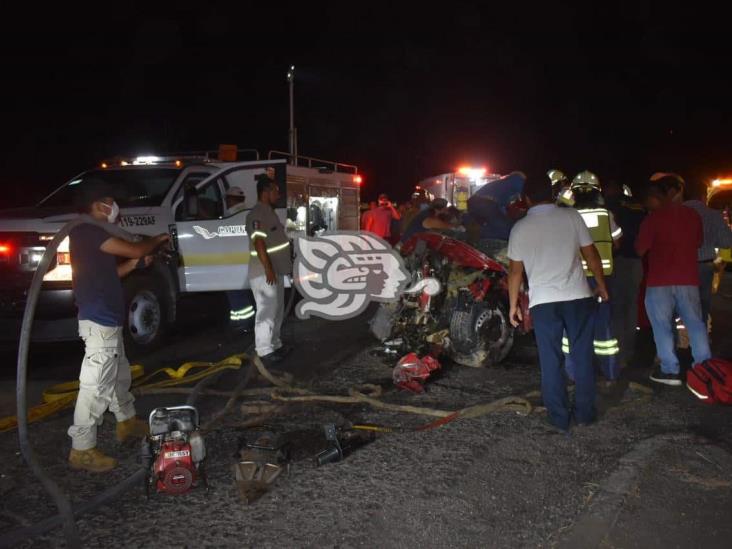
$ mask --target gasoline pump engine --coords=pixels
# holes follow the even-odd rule
[[[149,470],[145,483],[146,493],[149,496],[151,490],[173,494],[183,494],[198,485],[199,479],[208,490],[208,484],[204,468],[206,453],[203,436],[199,430],[199,420],[197,408],[187,406],[163,407],[154,409],[149,416],[150,435],[143,441],[141,451],[142,464]]]

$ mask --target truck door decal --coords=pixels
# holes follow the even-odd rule
[[[217,231],[210,231],[204,227],[195,224],[192,229],[206,240],[209,240],[218,237],[223,238],[228,237],[243,236],[247,236],[245,225],[219,226]]]

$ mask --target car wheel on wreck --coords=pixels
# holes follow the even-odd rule
[[[500,300],[492,303],[482,302],[474,303],[466,310],[458,310],[454,311],[450,320],[450,357],[458,364],[471,367],[488,367],[496,364],[503,360],[511,350],[514,333],[508,319],[507,307]]]

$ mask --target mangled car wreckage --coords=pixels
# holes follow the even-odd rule
[[[423,232],[415,235],[402,245],[401,253],[412,278],[410,286],[421,291],[403,294],[398,302],[382,304],[371,322],[372,333],[397,355],[409,352],[445,354],[458,364],[473,367],[485,367],[499,363],[507,356],[513,345],[514,330],[509,321],[507,265],[466,242],[441,233]],[[519,300],[524,320],[517,330],[523,333],[529,330],[528,296],[522,288]]]

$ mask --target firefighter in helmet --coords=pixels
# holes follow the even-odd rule
[[[596,175],[588,171],[583,171],[575,176],[570,187],[574,200],[574,206],[582,217],[589,230],[602,261],[604,275],[607,279],[613,274],[613,249],[618,246],[623,231],[616,225],[613,215],[605,207],[600,184]],[[606,380],[615,381],[619,376],[620,371],[618,358],[619,348],[618,342],[612,331],[611,314],[611,304],[607,302],[600,302],[596,310],[594,337],[594,347],[595,357]],[[569,356],[569,343],[565,337],[563,344],[567,372],[573,379],[574,367]],[[584,260],[583,265],[590,286],[594,289],[595,281]]]
[[[547,175],[551,181],[553,197],[558,206],[567,207],[574,207],[574,201],[569,180],[563,172],[557,169],[552,169],[547,172]]]

